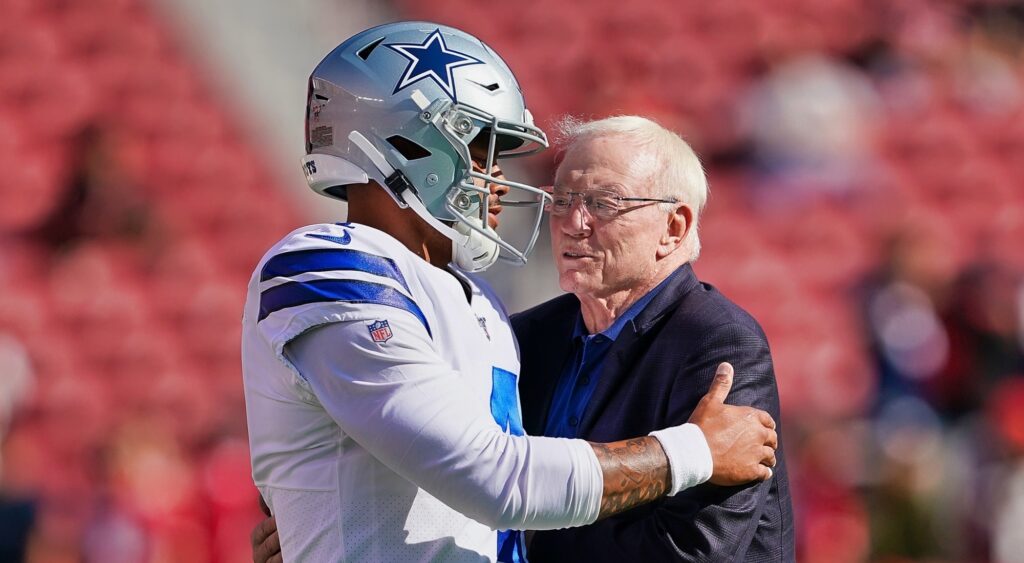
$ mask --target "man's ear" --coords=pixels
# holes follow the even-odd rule
[[[660,241],[657,256],[659,259],[664,258],[670,255],[681,247],[693,224],[693,212],[691,208],[685,205],[680,205],[667,216],[665,231]]]

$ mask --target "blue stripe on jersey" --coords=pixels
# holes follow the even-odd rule
[[[261,282],[277,277],[290,277],[309,272],[317,272],[337,270],[359,271],[396,280],[408,291],[409,287],[403,275],[393,260],[357,250],[356,249],[306,249],[278,254],[266,262],[261,272]]]
[[[359,280],[322,279],[303,282],[288,282],[265,290],[261,295],[259,321],[279,310],[311,303],[326,302],[371,303],[389,306],[410,312],[420,320],[430,336],[430,329],[424,314],[415,302],[405,295],[391,287],[382,284]]]
[[[497,367],[492,367],[492,389],[490,399],[490,405],[492,416],[502,430],[516,436],[521,436],[525,434],[520,409],[516,374]],[[497,559],[499,563],[527,563],[526,551],[523,532],[514,530],[507,530],[498,532],[497,541]]]
[[[493,419],[503,431],[515,436],[525,435],[520,408],[517,386],[517,374],[497,367],[492,367],[492,389],[490,399],[490,406]]]

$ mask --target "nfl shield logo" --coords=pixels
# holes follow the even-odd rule
[[[367,327],[370,333],[372,340],[378,343],[384,343],[391,338],[393,334],[390,328],[387,320],[380,320],[372,323]]]

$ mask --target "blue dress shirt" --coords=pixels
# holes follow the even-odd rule
[[[595,334],[588,334],[581,314],[577,319],[573,335],[573,358],[562,373],[556,386],[546,421],[544,435],[551,437],[578,438],[579,425],[589,401],[596,387],[603,362],[614,342],[626,324],[632,321],[676,274],[672,274],[632,305],[603,332]]]

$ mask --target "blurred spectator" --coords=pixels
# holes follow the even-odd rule
[[[114,156],[115,141],[110,130],[98,123],[91,123],[80,130],[67,144],[69,157],[66,162],[66,186],[49,214],[28,232],[29,238],[46,243],[52,249],[59,250],[84,238],[119,238],[127,240],[137,239],[146,232],[150,220],[145,203],[137,186],[131,185],[122,173]]]
[[[871,453],[876,461],[872,477],[874,484],[866,492],[872,518],[872,553],[877,558],[904,558],[910,560],[930,560],[949,552],[949,538],[944,535],[941,518],[948,517],[933,510],[940,493],[947,487],[961,485],[949,478],[944,458],[965,453],[943,445],[943,427],[936,412],[918,397],[905,396],[888,401],[883,405],[873,424],[874,439],[877,449]]]
[[[999,264],[990,262],[976,262],[961,273],[953,286],[949,304],[943,320],[951,343],[949,361],[929,390],[933,400],[948,415],[960,415],[980,408],[1004,379],[1024,375],[1024,347],[1021,343],[1020,309],[1018,289],[1022,281]]]
[[[806,433],[799,445],[797,455],[788,454],[799,469],[793,480],[798,483],[799,494],[796,498],[800,518],[798,528],[800,536],[801,554],[797,560],[807,563],[858,562],[866,559],[870,551],[871,537],[868,507],[858,490],[866,484],[868,466],[866,451],[869,440],[867,424],[858,420],[847,420],[802,428]],[[837,443],[849,444],[848,448],[835,449]]]
[[[998,459],[993,473],[991,539],[993,559],[1002,562],[1024,561],[1024,529],[1020,525],[1024,516],[1024,376],[1003,381],[994,389],[989,397],[986,412]]]
[[[1020,340],[1019,295],[1020,279],[1000,264],[987,260],[983,251],[972,264],[957,271],[955,243],[939,224],[920,222],[905,227],[890,242],[883,267],[865,285],[865,317],[881,379],[880,403],[908,394],[922,397],[948,421],[980,408],[996,383],[1005,378],[1024,372],[1024,352]]]
[[[1024,518],[1024,378],[1019,377],[1001,382],[992,394],[988,406],[988,412],[991,426],[996,436],[1002,458],[994,472],[996,484],[993,488],[994,512],[991,529],[994,560],[1002,562],[1015,562],[1024,561],[1024,527],[1020,526]]]
[[[743,120],[752,144],[754,169],[758,172],[756,199],[777,206],[819,193],[842,196],[866,187],[875,180],[876,164],[870,150],[873,131],[880,107],[877,95],[869,79],[859,70],[838,60],[815,54],[805,54],[783,61],[752,87],[742,107]]]
[[[1024,462],[1019,457],[1014,465],[1004,468],[1007,472],[999,493],[1003,501],[998,508],[992,529],[993,559],[1002,563],[1017,563],[1024,562],[1024,535],[1021,524],[1024,519]]]
[[[868,277],[862,288],[862,298],[865,326],[878,370],[879,392],[875,405],[882,406],[886,401],[908,395],[921,396],[926,395],[929,382],[946,367],[950,352],[949,336],[938,312],[946,305],[956,265],[952,258],[950,238],[932,217],[916,219],[904,226],[892,236],[885,249],[879,269]]]
[[[20,408],[28,399],[33,390],[35,379],[26,350],[18,340],[6,334],[0,334],[0,561],[16,563],[25,559],[35,522],[37,509],[33,499],[25,497],[22,492],[14,492],[13,496],[4,486],[3,472],[4,466],[4,438]]]
[[[956,94],[962,103],[978,114],[997,116],[1006,116],[1019,109],[1024,101],[1024,93],[1017,69],[1024,51],[1024,6],[1015,2],[974,4],[968,8],[966,42],[963,54],[954,61],[957,65],[954,77],[954,86]]]

